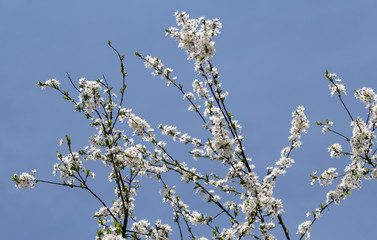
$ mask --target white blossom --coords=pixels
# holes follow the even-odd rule
[[[338,143],[336,143],[332,145],[328,148],[328,150],[330,153],[331,158],[336,158],[334,157],[340,158],[341,155],[343,150],[342,151],[342,146]]]
[[[222,26],[219,19],[208,20],[203,17],[196,19],[189,19],[189,15],[185,12],[177,12],[175,13],[177,25],[181,27],[179,29],[172,27],[167,30],[166,34],[173,38],[176,38],[179,42],[178,47],[185,49],[188,55],[188,59],[195,59],[196,63],[196,69],[198,69],[199,65],[202,60],[210,60],[213,56],[215,54],[214,41],[212,41],[212,37],[218,35]]]
[[[40,87],[42,88],[40,89],[45,90],[45,87],[48,86],[51,88],[55,88],[59,89],[60,83],[59,81],[54,78],[52,79],[46,80],[43,86]]]
[[[337,171],[336,173],[336,168],[330,168],[326,170],[319,176],[319,179],[320,185],[325,186],[333,183],[333,181],[338,175]]]
[[[299,225],[298,229],[297,234],[300,234],[305,236],[305,239],[310,239],[310,232],[309,232],[311,229],[311,221],[305,221]]]
[[[290,130],[291,135],[290,135],[288,139],[292,141],[294,143],[293,147],[299,148],[301,144],[300,137],[301,139],[301,133],[306,133],[306,131],[309,126],[309,121],[304,113],[305,108],[302,106],[298,106],[297,110],[291,113],[293,118],[291,122],[292,126]]]
[[[364,87],[363,88],[356,91],[355,92],[355,97],[365,104],[366,106],[366,108],[368,108],[372,106],[372,104],[375,104],[377,96],[376,95],[373,89]]]
[[[339,78],[333,79],[338,76],[334,73],[328,73],[327,75],[328,79],[332,82],[329,85],[329,87],[331,91],[331,95],[335,95],[333,94],[338,93],[340,95],[342,94],[347,95],[345,86],[341,83],[341,79]]]
[[[33,169],[32,174],[24,172],[18,178],[17,174],[13,174],[15,175],[11,178],[15,180],[15,183],[16,181],[15,187],[19,189],[21,188],[26,189],[30,188],[34,188],[35,184],[35,180],[36,182],[34,175],[36,172],[36,170],[34,170]]]
[[[101,96],[99,90],[103,89],[102,88],[100,84],[101,80],[95,81],[88,81],[84,79],[86,78],[81,78],[79,81],[80,91],[81,91],[79,95],[79,101],[76,106],[82,106],[85,112],[89,113],[93,113],[94,110],[101,105],[104,100]]]
[[[333,122],[327,120],[326,123],[327,124],[324,124],[322,129],[322,133],[324,133],[330,129],[330,128],[333,124]]]

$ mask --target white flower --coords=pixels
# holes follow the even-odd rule
[[[363,88],[356,91],[355,92],[355,97],[365,104],[366,104],[366,108],[369,108],[376,100],[376,95],[373,89],[364,87]]]
[[[351,139],[350,144],[352,148],[353,158],[359,158],[364,154],[369,152],[372,144],[371,141],[375,137],[374,132],[369,129],[368,128],[363,120],[359,117],[358,116],[357,120],[351,123],[351,126],[353,126],[353,135]]]
[[[59,89],[60,83],[59,81],[54,78],[55,79],[50,79],[46,81],[45,80],[45,85],[49,86],[51,88],[55,88]],[[43,91],[45,88],[45,86],[44,86],[41,87]]]
[[[202,214],[197,211],[193,211],[189,216],[189,218],[190,222],[194,225],[203,224],[205,224],[205,221],[202,221],[206,218]]]
[[[300,133],[305,133],[309,126],[309,121],[304,113],[305,108],[302,106],[298,106],[297,110],[291,113],[293,118],[291,122],[292,126],[290,130],[291,135],[287,138],[293,142],[293,147],[300,147],[301,143],[300,138],[301,138]]]
[[[168,240],[169,239],[169,235],[172,231],[171,226],[167,224],[163,224],[162,225],[161,220],[157,220],[154,227],[150,228],[152,229],[152,234],[150,239]]]
[[[154,71],[151,73],[155,76],[156,75],[161,75],[161,77],[163,77],[169,75],[173,70],[169,68],[164,69],[164,64],[156,57],[152,57],[148,55],[145,59],[144,63],[146,68],[150,68],[148,69],[154,68]]]
[[[333,183],[333,181],[338,175],[337,171],[336,173],[336,168],[330,168],[326,170],[319,176],[319,182],[321,186],[325,186]]]
[[[203,82],[200,82],[196,79],[195,79],[192,84],[193,90],[198,96],[200,98],[204,98],[209,97],[209,90],[204,86]]]
[[[342,94],[347,95],[345,86],[339,82],[341,82],[341,79],[339,78],[334,79],[336,80],[332,79],[337,76],[335,73],[329,73],[327,76],[331,82],[331,84],[329,84],[329,87],[331,91],[331,95],[333,95],[337,92],[339,93],[337,94]]]
[[[323,133],[324,133],[330,129],[330,128],[333,124],[333,122],[327,120],[325,125],[323,125],[322,132]]]
[[[79,84],[81,91],[79,95],[79,102],[76,104],[78,105],[82,104],[82,106],[85,112],[89,113],[93,113],[94,110],[104,101],[100,94],[99,90],[101,90],[101,86],[100,84],[101,80],[97,81],[87,81],[83,78],[79,78]]]
[[[283,168],[288,168],[292,167],[292,164],[295,163],[293,159],[292,158],[282,157],[281,157],[279,161],[276,162],[276,165],[281,166]]]
[[[147,122],[139,117],[132,113],[128,113],[126,117],[129,119],[127,123],[128,123],[129,127],[134,130],[133,134],[135,135],[144,136],[146,135],[146,132],[153,132],[153,130]]]
[[[298,228],[297,234],[300,234],[305,236],[305,239],[310,239],[310,232],[309,232],[311,229],[311,221],[306,221],[302,223],[301,223]]]
[[[193,93],[191,92],[189,92],[183,95],[183,100],[187,98],[187,99],[191,100],[195,100],[195,97]]]
[[[16,182],[15,187],[19,189],[21,188],[26,189],[30,188],[34,188],[35,184],[35,178],[32,174],[24,172],[18,178],[17,174],[13,174],[15,175],[11,178]],[[32,173],[35,174],[36,172],[36,170],[33,170]]]
[[[336,158],[340,158],[342,151],[342,146],[338,143],[336,143],[332,145],[328,148],[328,150],[330,153],[331,158],[338,157]]]
[[[141,220],[137,221],[139,222],[134,222],[132,225],[131,230],[141,233],[147,233],[148,229],[150,225],[150,224],[147,220],[143,219]]]
[[[198,19],[189,19],[189,15],[185,12],[177,12],[175,13],[177,25],[181,27],[180,30],[174,27],[170,27],[166,34],[173,38],[179,39],[179,47],[185,49],[188,55],[188,59],[195,59],[197,64],[203,60],[208,60],[212,58],[215,53],[214,42],[211,38],[220,33],[220,29],[222,26],[219,19],[208,20],[201,17]]]
[[[122,237],[122,236],[115,233],[111,233],[109,234],[105,233],[103,237],[101,237],[101,240],[124,240],[126,239]]]
[[[235,233],[236,233],[235,229],[231,228],[227,229],[225,227],[221,233],[221,237],[222,237],[221,239],[227,240],[231,240],[236,239],[236,237]]]

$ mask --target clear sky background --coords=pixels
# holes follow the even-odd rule
[[[18,0],[1,0],[0,5],[0,104],[1,108],[0,129],[0,160],[2,164],[0,171],[0,219],[1,239],[21,240],[26,239],[93,239],[98,225],[92,216],[100,207],[99,203],[84,191],[40,184],[34,189],[25,191],[15,189],[10,179],[12,174],[37,169],[40,179],[60,180],[52,176],[52,166],[56,161],[56,150],[65,150],[57,144],[65,134],[69,134],[76,149],[86,146],[88,139],[94,132],[82,115],[74,112],[72,106],[54,91],[42,91],[35,83],[52,78],[60,80],[64,89],[70,89],[66,71],[76,80],[82,76],[92,81],[104,75],[117,87],[120,80],[119,66],[115,53],[106,45],[109,39],[126,57],[126,68],[129,74],[126,96],[126,106],[145,119],[156,129],[159,123],[177,125],[181,131],[200,135],[200,122],[195,115],[186,110],[187,105],[175,89],[166,87],[166,83],[158,77],[153,77],[133,52],[157,56],[169,67],[173,68],[180,81],[188,89],[196,75],[193,71],[193,62],[186,61],[186,54],[177,47],[177,42],[164,36],[164,29],[175,25],[174,11],[185,10],[193,17],[219,18],[223,24],[222,34],[215,38],[217,51],[213,61],[219,70],[223,87],[230,92],[227,103],[230,110],[243,127],[247,155],[252,157],[258,173],[263,174],[266,166],[271,166],[280,156],[280,150],[287,145],[292,111],[299,105],[304,105],[311,125],[307,135],[303,136],[303,146],[292,155],[296,162],[286,175],[278,180],[275,196],[282,199],[286,211],[284,218],[292,239],[296,239],[297,225],[306,219],[305,213],[318,207],[325,199],[326,192],[335,186],[326,189],[310,185],[310,174],[317,169],[319,173],[333,165],[343,170],[349,159],[330,159],[326,148],[336,142],[344,143],[341,139],[330,134],[323,135],[315,122],[328,118],[336,123],[333,127],[351,137],[349,118],[336,97],[331,97],[324,74],[326,69],[337,73],[347,87],[349,95],[345,100],[354,115],[365,117],[364,106],[353,97],[352,91],[364,86],[376,88],[377,38],[377,2],[373,0],[260,1],[255,0],[227,1],[218,0],[192,1],[163,0],[159,1],[40,0],[36,1]],[[364,182],[363,188],[353,194],[339,206],[332,206],[313,226],[312,239],[371,239],[376,236],[377,212],[376,202],[377,186],[375,182]],[[171,215],[168,204],[161,205],[157,187],[147,180],[138,193],[136,207],[141,218],[152,214],[151,219],[169,219]],[[114,197],[112,187],[103,183],[109,172],[96,170],[95,188],[109,201]],[[157,204],[146,204],[148,199],[159,199]],[[176,151],[185,150],[177,144],[170,147]],[[200,207],[204,203],[199,201],[191,207]],[[183,194],[190,197],[191,192],[187,190]],[[97,161],[98,169],[103,169],[101,163]]]

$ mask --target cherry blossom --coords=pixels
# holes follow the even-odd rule
[[[191,20],[186,12],[175,12],[177,26],[167,29],[165,34],[178,41],[178,47],[185,50],[188,60],[193,60],[198,77],[189,84],[189,91],[171,68],[165,66],[160,58],[135,53],[154,76],[158,75],[179,92],[191,112],[201,123],[203,135],[197,136],[181,130],[176,126],[160,123],[155,130],[148,121],[126,106],[125,96],[127,89],[124,57],[108,42],[119,58],[122,77],[122,86],[116,94],[106,78],[94,80],[79,78],[77,86],[68,74],[76,95],[61,89],[60,81],[53,79],[37,83],[42,89],[51,88],[62,94],[64,99],[72,103],[74,110],[88,119],[95,133],[89,137],[88,145],[78,149],[68,136],[58,142],[63,149],[57,152],[57,162],[53,166],[53,175],[59,174],[60,182],[37,179],[35,170],[12,176],[16,188],[31,189],[39,182],[80,189],[88,192],[101,204],[93,216],[99,223],[96,240],[147,239],[198,239],[277,239],[277,231],[287,239],[291,238],[289,230],[285,224],[283,200],[276,197],[275,190],[277,180],[294,166],[293,154],[302,144],[302,136],[307,133],[309,122],[303,105],[293,110],[288,142],[280,151],[280,157],[273,166],[268,166],[266,175],[258,175],[255,169],[257,162],[246,153],[246,140],[242,134],[242,127],[232,114],[226,100],[229,94],[222,86],[219,71],[212,61],[216,52],[213,38],[220,34],[222,25],[218,19],[209,20],[202,17]],[[367,117],[354,117],[343,100],[346,95],[346,88],[337,74],[326,71],[325,77],[329,80],[330,94],[338,97],[349,118],[352,130],[350,137],[333,129],[334,123],[328,120],[324,123],[317,122],[323,133],[334,133],[348,144],[335,143],[328,147],[330,158],[350,158],[342,173],[334,167],[325,168],[319,176],[315,171],[311,176],[313,186],[316,182],[323,187],[336,185],[323,196],[325,202],[305,215],[309,219],[302,222],[298,227],[297,233],[299,238],[310,239],[310,233],[316,220],[324,215],[323,211],[333,203],[338,204],[349,196],[353,190],[361,188],[364,180],[377,179],[377,157],[374,145],[377,120],[377,97],[373,89],[363,87],[355,92],[355,97],[365,104]],[[171,221],[166,223],[159,219],[153,222],[145,219],[138,219],[136,208],[136,197],[138,189],[144,186],[144,178],[151,178],[161,196],[161,202],[171,206]],[[109,201],[91,188],[96,174],[88,168],[87,161],[98,162],[103,164],[114,193],[113,199]],[[188,154],[183,157],[174,151],[174,143],[188,145]],[[180,180],[194,190],[190,197],[179,194]],[[188,205],[193,198],[198,198],[206,206],[201,210]],[[205,162],[219,165],[219,173],[197,165]]]

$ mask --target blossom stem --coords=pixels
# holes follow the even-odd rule
[[[81,93],[81,92],[76,86],[73,82],[71,78],[69,73],[67,71],[66,73],[67,75],[69,80],[74,88],[80,93]]]
[[[350,112],[344,102],[342,98],[339,89],[338,91],[338,96],[343,106],[347,112],[352,122],[353,120],[354,122],[354,120]]]
[[[346,139],[346,141],[350,141],[350,139],[344,135],[340,133],[329,128],[328,131],[332,132]]]
[[[176,212],[175,214],[176,216],[176,220],[179,230],[181,240],[183,240],[183,237],[181,228],[179,220],[179,216]]]
[[[284,223],[281,215],[279,213],[278,218],[279,222],[282,227],[284,231],[284,233],[286,237],[287,240],[290,240],[289,233],[289,231],[286,227]]]

